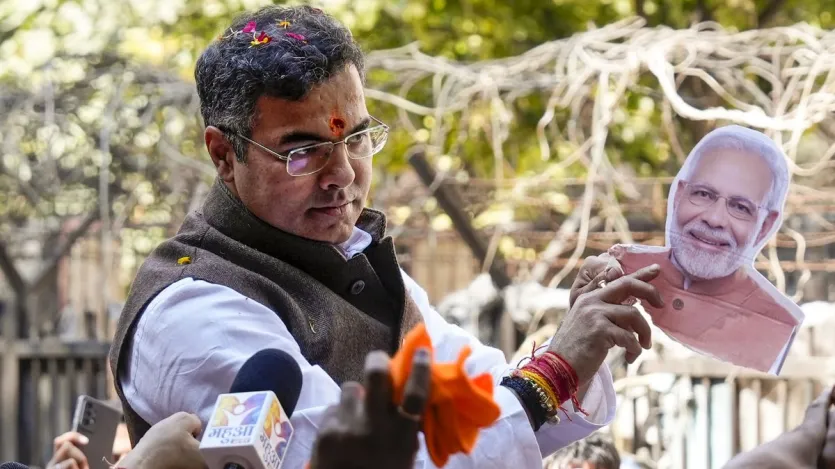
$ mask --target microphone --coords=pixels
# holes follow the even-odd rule
[[[23,464],[16,462],[7,462],[0,465],[0,469],[29,469],[29,467]]]
[[[267,349],[258,352],[247,360],[237,374],[229,393],[219,396],[201,441],[200,449],[209,469],[280,469],[293,432],[290,419],[300,396],[302,381],[301,368],[288,353],[274,349]]]

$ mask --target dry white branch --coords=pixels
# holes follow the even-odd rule
[[[681,161],[686,153],[673,127],[673,113],[686,120],[736,123],[756,128],[772,136],[785,150],[793,175],[811,178],[832,165],[835,146],[822,153],[800,155],[799,146],[802,134],[833,115],[835,108],[835,34],[806,24],[737,33],[724,30],[717,23],[703,23],[684,30],[645,27],[642,19],[628,19],[564,39],[546,43],[514,58],[464,64],[422,54],[416,45],[370,53],[368,67],[390,71],[402,79],[387,90],[369,90],[368,96],[398,106],[403,124],[414,130],[411,116],[434,116],[428,150],[438,156],[456,151],[464,137],[461,129],[487,134],[495,161],[495,187],[514,187],[509,191],[496,191],[503,204],[524,204],[534,198],[530,191],[553,182],[566,166],[582,163],[589,168],[578,231],[587,233],[590,216],[601,216],[606,227],[619,233],[621,242],[630,242],[629,228],[614,190],[633,198],[638,194],[610,159],[606,149],[609,125],[624,91],[642,89],[646,76],[654,77],[658,89],[651,92],[662,108],[662,126],[674,154]],[[505,143],[514,116],[509,112],[514,100],[535,93],[546,93],[547,104],[535,131],[542,160],[555,159],[555,143],[569,144],[574,153],[536,176],[515,178]],[[685,96],[682,91],[684,80],[697,81],[716,95],[713,101]],[[421,79],[431,79],[433,92],[429,102],[416,103],[409,99],[410,92]],[[549,283],[555,285],[571,271],[585,247],[582,235],[568,264]],[[778,286],[785,289],[785,276],[776,257],[776,246],[766,250]],[[457,138],[449,138],[450,129],[442,121],[452,116],[460,120]],[[797,261],[802,263],[805,242],[800,232],[787,233],[797,240]],[[557,111],[570,113],[564,129],[556,129],[555,118]],[[593,215],[591,205],[597,199],[607,209]],[[470,115],[472,109],[486,110],[488,118]],[[583,113],[594,109],[591,123]],[[795,183],[794,192],[810,188]],[[759,83],[769,83],[767,92]]]

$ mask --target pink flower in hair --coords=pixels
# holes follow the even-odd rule
[[[305,36],[295,33],[289,32],[285,34],[286,36],[299,41],[305,42]]]
[[[246,24],[246,25],[242,30],[243,33],[254,33],[256,29],[256,23],[255,21],[251,21]]]

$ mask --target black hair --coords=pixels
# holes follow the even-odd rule
[[[197,62],[195,76],[205,126],[215,126],[224,131],[232,144],[238,160],[245,162],[247,143],[235,135],[250,136],[257,100],[264,95],[294,101],[301,100],[314,87],[340,72],[348,65],[354,64],[364,82],[364,55],[348,29],[331,16],[319,9],[307,6],[288,7],[270,6],[257,11],[240,15],[232,23],[201,55]],[[270,38],[268,43],[253,45],[252,41],[260,37],[262,32]],[[253,32],[241,32],[250,24],[256,25]]]
[[[612,442],[609,438],[598,433],[594,433],[588,437],[570,444],[553,455],[551,460],[547,467],[550,469],[562,469],[586,462],[592,463],[596,469],[618,469],[620,466],[620,455]]]

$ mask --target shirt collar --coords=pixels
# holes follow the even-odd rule
[[[372,237],[370,234],[355,226],[353,229],[352,233],[348,240],[338,245],[341,252],[349,259],[364,251],[372,242]]]

